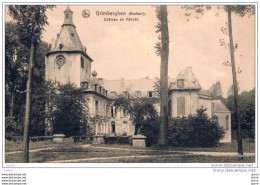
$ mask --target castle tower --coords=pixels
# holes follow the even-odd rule
[[[55,43],[53,43],[50,52],[46,54],[45,62],[46,66],[46,80],[58,81],[64,84],[69,82],[76,84],[77,87],[79,87],[81,82],[87,80],[91,75],[91,62],[93,61],[88,55],[85,48],[82,44],[78,35],[76,31],[76,27],[73,23],[73,13],[69,6],[68,6],[64,12],[64,21],[61,27],[61,31],[57,36]]]

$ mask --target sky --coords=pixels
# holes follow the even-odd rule
[[[73,13],[73,22],[83,45],[86,46],[88,55],[95,61],[92,64],[92,70],[96,70],[99,78],[104,78],[108,80],[114,80],[122,78],[126,79],[138,79],[147,77],[152,78],[160,76],[160,56],[156,55],[154,47],[158,40],[155,26],[157,22],[155,11],[155,7],[146,5],[144,6],[120,6],[114,5],[106,6],[80,5],[82,6],[69,5]],[[190,66],[203,89],[209,89],[215,81],[220,81],[222,86],[223,93],[224,97],[232,83],[232,76],[231,67],[224,66],[223,62],[230,60],[229,48],[221,46],[219,40],[223,39],[228,43],[228,36],[220,31],[222,27],[227,27],[227,13],[222,10],[215,7],[205,13],[196,20],[194,12],[190,17],[184,16],[187,11],[178,6],[168,6],[168,22],[170,43],[169,54],[169,76],[175,78],[184,69]],[[234,42],[238,44],[238,48],[235,53],[236,67],[242,68],[242,73],[238,74],[238,79],[240,91],[253,89],[255,81],[255,23],[254,16],[249,18],[232,15],[233,32]],[[49,43],[57,37],[63,23],[65,6],[57,6],[52,11],[48,9],[47,14],[49,25],[45,27],[42,40]],[[97,12],[125,12],[127,15],[98,15]],[[82,10],[87,10],[91,13],[87,19],[82,16]],[[129,15],[130,12],[142,14],[140,15]],[[109,18],[118,20],[116,21],[108,21]],[[5,20],[11,20],[7,15]],[[131,17],[133,21],[126,20]],[[124,18],[124,22],[119,20]]]

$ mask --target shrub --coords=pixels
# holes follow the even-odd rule
[[[170,145],[177,146],[202,147],[209,147],[216,146],[219,142],[220,139],[224,137],[224,130],[215,122],[208,118],[207,114],[205,112],[206,109],[198,109],[196,115],[191,115],[187,117],[178,118],[174,118],[170,119],[169,123],[168,132],[168,141]]]
[[[5,134],[6,138],[8,136],[19,136],[23,135],[23,129],[22,125],[17,122],[14,118],[10,117],[6,117],[5,120]]]
[[[140,133],[146,136],[146,145],[149,146],[156,144],[157,144],[159,135],[159,117],[153,117],[155,118],[145,120],[142,125],[141,130],[140,128]]]

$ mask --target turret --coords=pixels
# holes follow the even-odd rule
[[[73,21],[73,13],[69,6],[67,6],[66,10],[64,12],[64,22],[62,26],[66,25],[70,25],[74,26]]]

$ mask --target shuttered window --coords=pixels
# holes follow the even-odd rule
[[[185,115],[185,98],[183,97],[177,97],[177,115]]]

